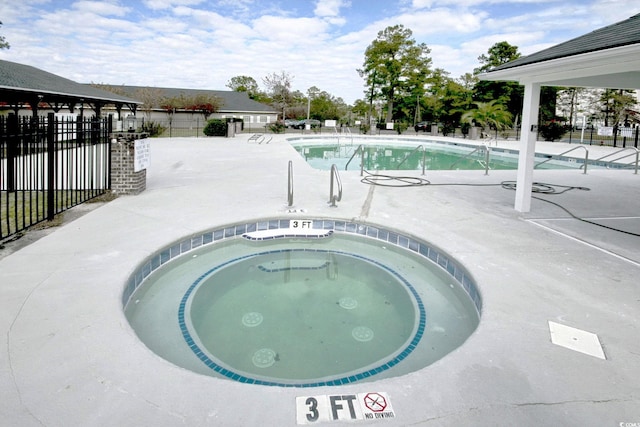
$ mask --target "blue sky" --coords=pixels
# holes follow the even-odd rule
[[[0,51],[0,59],[32,65],[78,82],[227,90],[226,83],[236,75],[252,76],[263,88],[263,78],[272,73],[286,72],[291,76],[293,89],[304,92],[313,85],[349,103],[365,97],[363,83],[356,70],[362,66],[365,48],[375,39],[378,32],[391,25],[401,24],[412,30],[415,41],[427,43],[434,68],[442,68],[455,78],[479,66],[477,58],[498,41],[508,41],[526,55],[640,13],[638,0],[403,0],[393,1],[371,0],[140,0],[79,1],[75,0],[0,0],[0,32],[11,45],[11,49]]]

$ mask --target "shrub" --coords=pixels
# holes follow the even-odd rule
[[[450,122],[444,122],[442,126],[442,130],[443,136],[447,136],[451,134],[455,135],[455,130],[456,128],[454,123]]]
[[[553,121],[548,123],[540,125],[539,128],[539,134],[543,137],[545,141],[553,141],[561,139],[564,134],[568,131],[568,127],[560,124],[560,123]]]
[[[395,122],[394,126],[396,130],[399,135],[406,131],[408,129],[409,125],[407,122]]]
[[[471,126],[469,123],[465,122],[464,122],[460,124],[461,132],[462,133],[464,138],[466,138],[468,135],[470,131]]]
[[[227,125],[225,120],[217,119],[208,120],[202,132],[207,136],[226,136],[227,132]]]
[[[270,125],[269,124],[269,129],[274,133],[284,133],[286,129],[286,126],[281,122],[279,121]]]
[[[166,128],[159,123],[152,121],[148,121],[143,124],[141,128],[142,132],[144,132],[148,133],[150,137],[153,137],[162,135],[166,130]]]

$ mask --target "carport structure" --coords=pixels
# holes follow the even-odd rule
[[[517,178],[515,209],[521,212],[530,212],[534,162],[541,86],[583,87],[618,89],[640,89],[640,13],[628,19],[602,28],[587,34],[499,66],[488,72],[479,75],[480,80],[499,81],[515,81],[524,86],[524,96]]]
[[[122,108],[126,106],[135,114],[137,107],[141,102],[128,97],[109,92],[90,86],[81,84],[34,67],[8,61],[0,60],[0,107],[11,110],[17,115],[25,108],[31,109],[33,117],[37,117],[39,110],[48,108],[56,113],[64,109],[72,113],[77,108],[82,109],[84,105],[88,105],[95,111],[96,117],[100,117],[102,107],[106,105],[114,105],[119,114]]]

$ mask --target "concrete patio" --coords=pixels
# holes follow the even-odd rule
[[[531,212],[524,214],[514,211],[514,191],[503,189],[500,182],[516,180],[514,171],[428,171],[425,177],[434,185],[398,188],[361,184],[359,172],[340,172],[345,194],[336,208],[329,207],[329,171],[312,170],[281,135],[267,144],[248,144],[248,134],[226,139],[153,139],[145,193],[121,197],[91,211],[0,260],[0,324],[6,338],[0,343],[0,418],[5,426],[296,426],[296,397],[386,392],[396,413],[393,419],[351,422],[356,425],[419,426],[616,426],[626,423],[640,424],[640,237],[640,176],[628,170],[590,169],[586,175],[576,170],[535,170],[534,181],[590,189],[535,196],[559,204],[578,217],[628,232],[615,231],[575,219],[557,205],[534,198]],[[465,344],[431,366],[405,376],[344,386],[308,389],[253,386],[201,375],[176,367],[153,353],[140,342],[124,316],[121,297],[127,277],[152,253],[183,237],[227,224],[272,217],[353,219],[398,229],[434,244],[461,262],[474,277],[483,295],[481,324]],[[549,321],[597,334],[606,360],[552,344]],[[287,207],[287,163],[292,159],[294,169],[294,206]],[[569,148],[564,143],[538,143],[537,152],[560,153]],[[593,159],[613,149],[588,146]],[[501,141],[497,145],[517,148],[517,142]]]

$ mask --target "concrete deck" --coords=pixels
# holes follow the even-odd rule
[[[501,181],[516,179],[516,171],[433,171],[424,176],[434,184],[497,184],[493,186],[431,186],[394,188],[362,184],[358,172],[340,172],[345,193],[337,208],[328,207],[329,172],[312,170],[280,136],[268,144],[247,144],[248,134],[229,139],[193,139],[153,140],[146,192],[136,196],[120,197],[65,225],[37,241],[0,260],[0,326],[5,336],[0,346],[0,424],[10,426],[296,426],[296,396],[386,392],[397,416],[393,419],[352,422],[356,425],[416,426],[611,426],[640,422],[640,237],[577,221],[556,205],[534,199],[531,212],[524,215],[513,210],[515,192],[501,188]],[[137,338],[124,316],[121,299],[124,283],[133,270],[151,253],[187,235],[230,223],[281,216],[355,219],[400,229],[438,246],[460,261],[476,279],[482,293],[484,307],[480,325],[464,345],[431,366],[405,376],[366,383],[311,389],[252,386],[196,374],[175,366],[149,351]],[[630,171],[592,169],[585,175],[577,171],[535,170],[534,177],[538,182],[591,188],[540,197],[558,203],[577,216],[637,234],[640,230],[640,176]],[[548,321],[598,334],[606,360],[552,344]],[[290,214],[286,205],[287,161],[294,160],[294,207],[307,212]],[[539,143],[537,152],[563,152],[564,144]],[[591,147],[590,158],[597,158],[607,147]],[[516,148],[517,142],[500,142]]]

